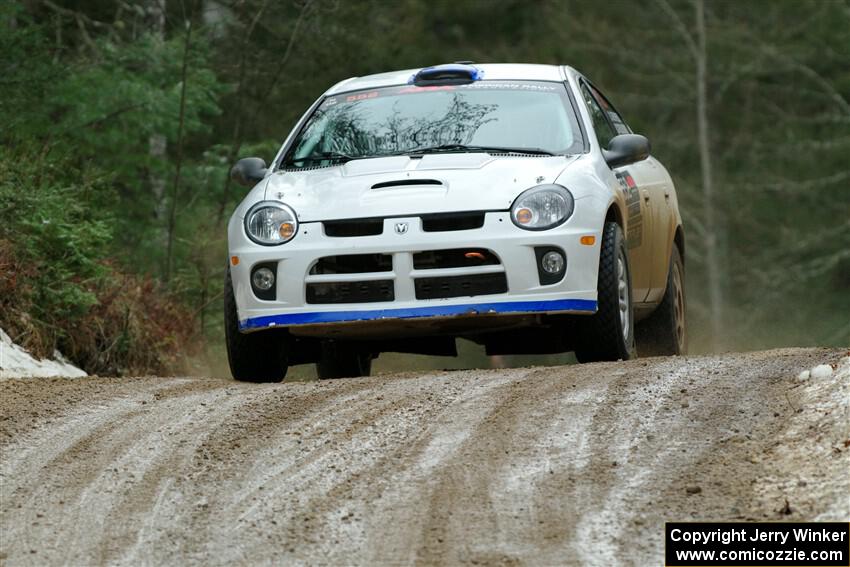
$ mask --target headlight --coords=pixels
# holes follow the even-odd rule
[[[543,230],[555,227],[566,221],[571,215],[574,209],[574,199],[571,193],[565,188],[559,185],[550,184],[537,186],[525,191],[516,199],[511,209],[511,217],[514,224],[521,228],[529,230]]]
[[[247,235],[255,242],[262,245],[279,245],[291,240],[297,232],[298,224],[296,215],[292,208],[280,202],[264,201],[254,205],[248,212],[244,220],[244,224]]]

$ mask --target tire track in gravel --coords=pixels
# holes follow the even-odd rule
[[[168,399],[158,405],[156,413],[127,425],[133,429],[147,432],[143,437],[137,437],[135,445],[113,460],[110,471],[103,472],[91,481],[90,488],[81,495],[81,501],[87,504],[85,508],[103,510],[104,528],[109,525],[109,538],[103,538],[100,556],[108,563],[116,563],[120,557],[122,563],[138,564],[147,545],[151,543],[151,536],[164,518],[171,518],[183,499],[172,490],[177,478],[174,471],[187,470],[195,448],[224,421],[232,416],[241,401],[228,396],[221,390]],[[128,471],[128,478],[123,478],[123,495],[115,496],[103,494],[99,487],[109,485],[113,471]]]
[[[134,400],[138,405],[128,407],[125,402],[106,414],[108,421],[91,428],[89,424],[74,422],[77,430],[71,435],[78,440],[31,477],[21,477],[13,470],[12,475],[28,479],[29,502],[24,507],[39,509],[47,500],[48,493],[55,497],[52,487],[61,483],[60,499],[62,512],[53,516],[50,525],[37,522],[21,531],[24,541],[32,545],[45,540],[48,533],[58,529],[65,533],[67,538],[63,551],[70,564],[84,563],[90,552],[86,549],[78,549],[77,542],[87,542],[91,534],[102,534],[100,556],[108,561],[114,548],[127,538],[122,527],[129,525],[136,531],[135,520],[145,518],[149,499],[156,493],[156,486],[169,478],[169,471],[183,459],[179,451],[160,451],[163,439],[161,432],[164,413],[173,427],[180,428],[191,424],[197,408],[214,400],[208,390],[188,396],[165,388],[156,389],[148,398],[159,399],[156,409],[143,411],[137,408],[150,402],[146,399]],[[159,466],[159,460],[167,460]]]
[[[605,400],[607,385],[605,380],[594,380],[580,385],[564,383],[566,378],[559,370],[543,368],[504,388],[503,396],[449,461],[445,463],[431,492],[427,516],[429,520],[423,529],[417,560],[428,563],[512,564],[527,561],[530,556],[538,564],[560,564],[570,561],[568,541],[578,512],[571,501],[557,498],[558,492],[549,490],[563,476],[570,478],[581,473],[589,460],[584,425],[590,421],[594,407]],[[474,540],[465,537],[465,526],[476,525],[479,537]],[[562,394],[565,386],[571,389],[569,399]]]
[[[762,353],[667,359],[563,367],[408,374],[323,382],[250,385],[211,379],[109,379],[0,381],[0,565],[284,564],[643,564],[659,562],[664,520],[775,519],[784,497],[791,500],[795,519],[850,517],[850,506],[834,499],[850,490],[850,452],[840,448],[850,431],[850,405],[839,398],[850,390],[850,368],[833,383],[803,384],[794,379],[801,369],[840,358],[841,351],[793,349]],[[68,397],[67,408],[58,404],[55,395]]]
[[[116,420],[129,414],[140,412],[140,403],[150,398],[150,392],[142,392],[133,396],[119,397],[107,403],[102,402],[89,408],[81,409],[74,408],[59,424],[53,423],[25,434],[23,438],[16,440],[15,447],[4,452],[3,460],[0,464],[0,476],[3,480],[4,493],[13,493],[17,491],[20,483],[32,483],[32,479],[37,476],[40,470],[48,468],[53,464],[60,465],[59,460],[77,448],[83,448],[94,439],[109,431]],[[188,380],[179,379],[161,382],[154,392]]]
[[[679,441],[674,439],[650,454],[640,449],[647,436],[655,433],[659,423],[664,421],[662,412],[669,403],[674,388],[681,388],[689,373],[688,364],[678,361],[668,366],[657,368],[658,376],[642,388],[634,388],[633,373],[614,373],[608,387],[608,396],[614,403],[601,405],[591,418],[588,429],[600,433],[592,438],[587,450],[589,461],[586,468],[588,472],[609,469],[609,474],[598,476],[593,488],[584,485],[577,493],[578,513],[577,528],[574,540],[583,544],[576,546],[577,561],[587,565],[607,565],[621,563],[628,560],[622,552],[620,537],[623,527],[632,520],[629,500],[639,498],[648,482],[647,476],[678,450]],[[624,414],[616,410],[622,405],[641,408],[638,412]]]
[[[580,491],[585,495],[587,512],[579,518],[576,542],[585,542],[579,556],[583,565],[627,564],[637,557],[662,557],[664,540],[657,537],[659,525],[666,518],[657,513],[660,505],[669,519],[722,521],[736,518],[738,508],[758,509],[751,488],[765,472],[744,445],[730,451],[725,441],[731,436],[740,440],[758,438],[759,452],[788,425],[782,418],[788,413],[786,393],[789,383],[804,366],[797,367],[782,350],[686,360],[648,359],[657,378],[637,389],[632,375],[626,374],[613,381],[610,394],[621,401],[601,407],[589,429],[596,432],[590,453],[597,462],[596,470],[602,470],[610,463],[618,462],[609,475]],[[773,520],[786,519],[776,513],[783,505],[778,499],[750,519]],[[640,407],[642,411],[634,415],[624,415],[618,407]],[[840,481],[850,489],[850,471]]]
[[[273,521],[290,527],[288,534],[302,540],[302,545],[297,548],[282,548],[283,555],[271,556],[269,560],[305,560],[310,557],[325,557],[331,564],[348,561],[348,552],[362,547],[365,537],[360,522],[375,515],[368,502],[381,497],[381,467],[392,467],[397,453],[415,443],[415,437],[428,430],[426,419],[434,406],[449,405],[459,397],[476,399],[498,384],[499,380],[482,380],[471,387],[450,389],[450,398],[425,405],[434,377],[425,376],[412,379],[390,381],[382,385],[378,396],[371,388],[360,398],[341,405],[344,409],[314,423],[298,438],[301,455],[268,449],[263,455],[263,462],[283,462],[271,473],[263,476],[268,486],[279,480],[278,488],[264,491],[264,498],[244,508],[244,498],[231,501],[231,511],[242,509],[238,519],[256,526],[274,526]],[[355,486],[362,489],[362,479],[375,479],[367,488],[367,494],[352,495]],[[345,539],[347,544],[343,549],[333,542]],[[338,440],[335,445],[327,442],[328,435]],[[258,529],[257,536],[268,535],[267,530]],[[270,446],[280,446],[273,437]]]
[[[530,370],[506,370],[502,371],[481,371],[465,373],[464,378],[469,383],[459,396],[457,390],[451,397],[434,403],[434,408],[409,428],[410,432],[389,449],[389,456],[377,462],[372,473],[373,478],[391,477],[391,483],[387,483],[377,494],[361,494],[355,504],[364,520],[363,533],[372,546],[365,550],[369,562],[406,562],[420,559],[418,552],[428,531],[427,526],[431,509],[428,502],[443,469],[448,466],[497,405],[502,403],[506,391],[514,381],[524,379]]]
[[[523,527],[538,529],[531,497],[533,489],[522,480],[530,480],[546,464],[545,459],[538,459],[536,442],[545,436],[555,414],[550,404],[564,384],[548,369],[538,369],[501,388],[480,421],[434,475],[425,513],[426,521],[414,548],[420,550],[417,560],[429,563],[475,562],[485,564],[515,563],[522,554]],[[464,535],[464,526],[477,525],[484,537],[470,542]],[[528,443],[528,432],[523,421],[530,417],[536,425],[532,434],[536,443]]]

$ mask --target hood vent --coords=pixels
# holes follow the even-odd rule
[[[396,187],[413,186],[441,186],[444,184],[440,181],[435,179],[406,179],[402,180],[399,180],[383,182],[375,184],[370,189],[380,189]]]

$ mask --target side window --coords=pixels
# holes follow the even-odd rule
[[[611,123],[612,123],[617,134],[627,134],[631,133],[631,130],[624,121],[621,116],[605,97],[594,87],[590,87],[593,96],[608,117]]]
[[[607,148],[610,141],[616,134],[608,120],[599,104],[591,93],[587,85],[582,82],[581,86],[581,90],[591,116],[594,129],[601,147]]]

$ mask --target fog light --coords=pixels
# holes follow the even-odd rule
[[[550,251],[543,255],[541,262],[541,268],[548,274],[558,274],[564,269],[565,263],[565,258],[561,253],[554,251]]]
[[[268,291],[273,287],[275,280],[275,276],[271,269],[264,267],[258,268],[260,269],[255,270],[252,276],[252,283],[255,289],[262,291]]]
[[[567,261],[565,252],[561,249],[553,246],[542,246],[534,248],[537,264],[538,277],[541,285],[553,285],[563,280],[566,274],[566,265]]]

